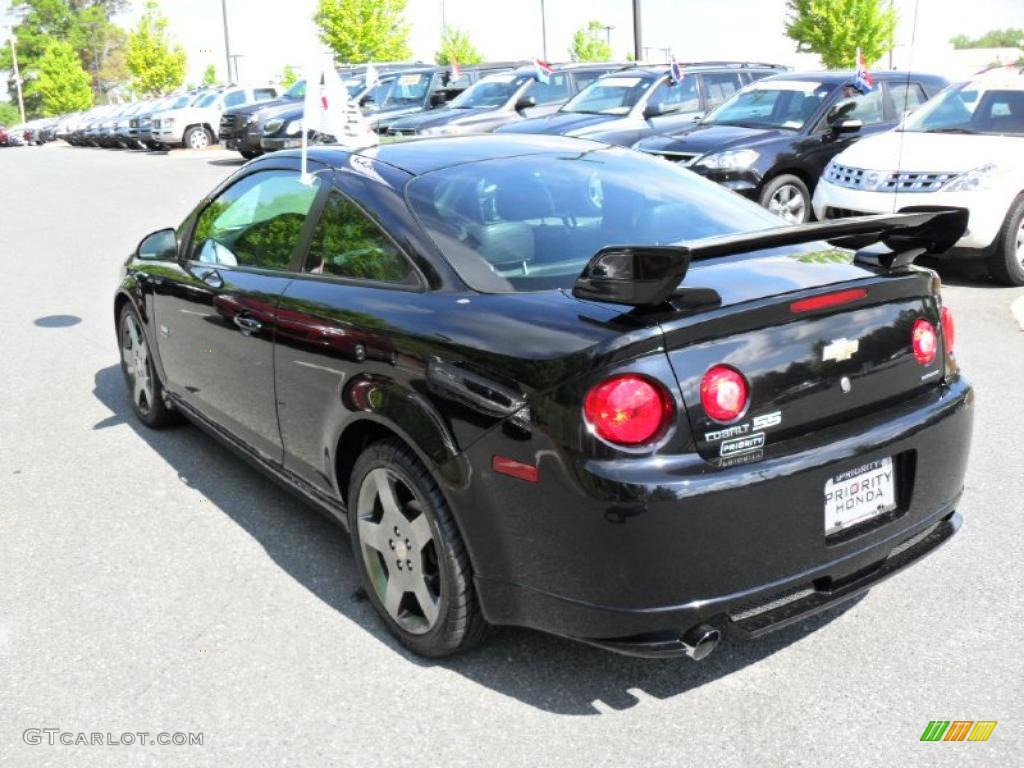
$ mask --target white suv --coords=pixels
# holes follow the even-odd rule
[[[950,86],[921,108],[895,130],[859,141],[831,160],[816,188],[813,200],[814,213],[822,219],[895,211],[914,206],[960,207],[969,210],[968,230],[948,256],[955,258],[981,257],[987,259],[990,274],[1004,284],[1024,285],[1024,69],[1017,67],[995,69],[965,83]]]
[[[156,113],[152,117],[152,140],[160,145],[196,149],[203,149],[218,141],[217,131],[223,111],[228,108],[273,99],[280,95],[276,86],[265,86],[252,88],[232,86],[222,88],[211,90],[193,100],[189,105]]]

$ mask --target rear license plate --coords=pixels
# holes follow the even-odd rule
[[[828,480],[825,486],[825,506],[824,515],[826,536],[836,533],[896,508],[893,462],[890,456],[840,474]]]

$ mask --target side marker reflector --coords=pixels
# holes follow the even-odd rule
[[[495,472],[509,476],[518,479],[533,483],[539,482],[539,467],[506,457],[495,455],[492,460],[492,468]]]

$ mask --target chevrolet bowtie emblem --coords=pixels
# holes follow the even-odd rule
[[[824,347],[822,355],[823,361],[834,361],[839,362],[848,360],[852,358],[859,348],[859,340],[849,340],[845,338],[841,338],[830,343]]]

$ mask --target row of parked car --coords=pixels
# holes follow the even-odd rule
[[[629,147],[664,158],[750,198],[791,223],[887,212],[908,207],[955,205],[972,210],[971,228],[951,255],[987,259],[990,273],[1004,283],[1024,285],[1024,167],[1024,78],[1018,68],[1000,69],[973,81],[950,86],[943,77],[917,72],[879,72],[870,89],[858,89],[854,72],[791,72],[780,66],[753,62],[707,62],[682,65],[680,78],[668,66],[627,63],[579,63],[555,65],[542,81],[532,62],[497,62],[461,68],[401,63],[338,70],[351,97],[360,104],[373,129],[386,140],[420,136],[443,136],[487,132],[565,135]],[[248,158],[301,145],[306,82],[301,80],[282,93],[276,86],[211,88],[147,102],[99,108],[26,133],[36,137],[56,136],[76,145],[162,148],[180,146],[199,149],[218,142]],[[310,134],[312,142],[330,142],[332,138]]]

